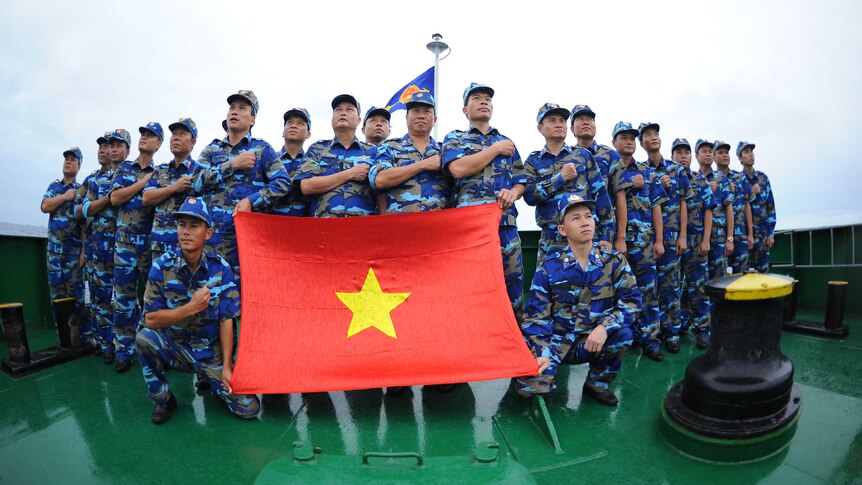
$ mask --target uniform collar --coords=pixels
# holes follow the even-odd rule
[[[290,156],[286,149],[282,146],[280,154],[280,159],[283,160],[287,159],[290,160],[295,160],[304,157],[305,153],[304,149],[301,149],[297,156],[292,158]]]
[[[499,131],[495,128],[493,127],[489,127],[489,131],[486,133],[482,133],[482,131],[476,127],[472,125],[470,125],[467,131],[469,133],[474,133],[487,136],[495,135],[499,135]]]
[[[409,135],[410,134],[405,134],[400,140],[401,146],[414,146],[413,142]],[[435,148],[436,150],[437,145],[437,141],[433,137],[429,137],[429,143],[428,148]]]
[[[584,271],[589,271],[593,269],[602,267],[603,265],[599,252],[599,248],[594,244],[593,244],[590,251],[587,267]],[[567,244],[560,257],[562,260],[564,268],[568,268],[574,265],[577,265],[577,261],[570,247]]]
[[[237,145],[238,146],[244,143],[244,141],[246,145],[251,143],[251,131],[248,131],[240,140]],[[226,131],[225,137],[220,141],[225,145],[226,145],[230,146],[229,137],[229,136]]]
[[[191,269],[185,259],[184,260],[182,249],[177,250],[177,261],[176,259],[177,271],[178,271],[184,267],[188,268],[191,274]],[[199,263],[198,270],[202,268],[208,271],[207,259],[207,255],[206,251],[202,251],[201,258]]]
[[[329,143],[329,147],[331,148],[335,147],[335,145],[341,146],[346,149],[349,149],[354,147],[355,146],[357,148],[361,148],[361,144],[356,136],[355,135],[353,140],[348,147],[344,147],[338,139],[339,138],[333,138]]]

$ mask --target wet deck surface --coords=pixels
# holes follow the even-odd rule
[[[614,410],[580,398],[585,365],[563,370],[559,376],[560,391],[546,399],[564,451],[557,455],[527,415],[527,402],[510,392],[507,380],[472,383],[445,394],[433,387],[414,387],[397,396],[375,390],[264,397],[264,412],[259,420],[245,421],[233,417],[219,400],[194,390],[192,376],[173,372],[168,375],[180,405],[170,422],[157,427],[150,422],[151,405],[137,363],[131,372],[119,376],[97,356],[84,358],[17,379],[0,373],[0,483],[251,483],[271,461],[290,456],[296,441],[306,441],[321,451],[314,467],[296,467],[284,481],[343,481],[344,476],[448,482],[466,477],[475,482],[499,479],[512,482],[525,467],[539,483],[572,483],[578,476],[594,481],[638,483],[862,483],[862,320],[848,319],[852,336],[839,342],[785,333],[781,348],[794,362],[803,405],[796,435],[786,449],[767,459],[743,465],[720,465],[687,458],[670,446],[659,432],[660,410],[668,389],[682,378],[687,362],[702,351],[695,350],[691,336],[683,338],[683,352],[656,364],[634,351],[627,357],[615,389],[621,404]],[[500,443],[498,465],[478,469],[469,459],[484,440]],[[412,458],[361,465],[363,452],[416,452],[426,460],[420,471]],[[54,334],[48,330],[30,329],[31,350],[53,345]]]

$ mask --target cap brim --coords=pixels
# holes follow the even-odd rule
[[[154,130],[147,127],[139,127],[139,134],[143,134],[145,131],[151,133],[157,137],[161,139],[161,136]]]
[[[464,104],[466,105],[469,98],[473,93],[480,92],[484,92],[493,98],[495,93],[494,89],[487,86],[480,86],[474,88],[467,92],[467,93],[464,97]]]
[[[98,145],[99,144],[106,143],[108,142],[108,138],[101,136],[102,137],[98,137],[96,141]]]
[[[430,101],[423,99],[419,99],[421,100],[416,100],[410,101],[405,104],[405,107],[409,110],[412,105],[421,104],[429,106],[436,109],[436,106]]]
[[[692,149],[691,145],[682,143],[684,144],[678,144],[672,147],[672,152],[680,148],[687,148],[690,150]]]
[[[596,116],[596,115],[593,111],[589,110],[582,110],[580,111],[573,111],[570,116],[571,120],[574,121],[574,119],[582,115],[588,115],[595,120]]]
[[[622,130],[613,134],[611,139],[615,139],[619,134],[627,133],[631,133],[636,137],[640,136],[639,135],[639,131],[635,129],[628,129],[626,130]]]
[[[201,220],[207,224],[209,226],[211,225],[209,221],[204,217],[199,214],[191,212],[179,211],[175,211],[174,213],[175,217],[184,216],[195,218]]]
[[[550,110],[549,110],[542,115],[540,122],[544,120],[548,116],[554,114],[558,114],[562,116],[566,121],[570,116],[570,111],[565,108],[555,108]]]
[[[72,155],[78,158],[78,156],[75,152],[68,150],[66,151],[64,151],[62,155],[63,155],[64,158],[69,155]]]
[[[183,128],[190,132],[194,135],[194,133],[186,124],[178,122],[177,122],[170,124],[168,127],[169,131],[173,132],[175,129],[179,128]]]
[[[386,118],[388,120],[386,121],[391,121],[391,114],[390,112],[386,110],[381,108],[382,109],[377,109],[372,111],[367,114],[365,120],[363,121],[366,121],[373,116],[380,115]]]
[[[333,110],[340,104],[344,102],[348,102],[358,109],[359,109],[359,104],[355,97],[351,95],[343,94],[335,97],[332,101],[331,106]]]
[[[283,114],[283,121],[286,123],[289,117],[294,116],[301,118],[309,125],[310,121],[306,115],[302,111],[296,110],[289,110]]]
[[[227,98],[227,103],[230,104],[235,100],[239,99],[244,101],[248,103],[251,107],[253,111],[253,115],[256,111],[255,105],[254,103],[249,97],[238,94],[233,94]]]

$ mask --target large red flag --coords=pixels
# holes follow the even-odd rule
[[[537,366],[524,341],[514,317],[505,288],[498,234],[500,210],[494,203],[479,206],[431,212],[334,219],[281,217],[242,212],[235,218],[242,271],[242,319],[240,343],[231,386],[236,393],[297,393],[474,381],[536,374]]]

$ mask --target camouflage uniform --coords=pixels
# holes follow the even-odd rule
[[[231,146],[228,137],[214,140],[201,152],[193,181],[193,192],[203,196],[212,213],[214,233],[208,244],[219,255],[225,258],[231,266],[237,287],[241,287],[240,282],[239,260],[233,216],[233,210],[237,203],[248,197],[255,211],[266,212],[275,201],[287,195],[291,187],[291,183],[283,164],[273,149],[266,141],[251,137],[249,132],[235,146]],[[231,165],[233,159],[246,150],[253,152],[256,158],[255,166],[251,170],[234,171]]]
[[[115,349],[114,312],[112,300],[114,281],[114,254],[116,223],[116,209],[109,204],[102,210],[94,215],[87,215],[88,209],[91,203],[108,195],[111,189],[114,170],[110,169],[104,171],[99,171],[92,179],[82,202],[82,212],[90,225],[92,233],[91,239],[93,248],[92,271],[93,284],[90,288],[97,315],[97,327],[101,340],[102,351],[112,355]]]
[[[734,192],[734,250],[729,257],[729,264],[734,274],[743,273],[747,270],[749,263],[749,249],[747,239],[747,220],[745,212],[745,207],[746,203],[750,204],[754,199],[754,195],[746,178],[742,172],[729,170],[727,176],[731,182],[731,191]]]
[[[700,255],[698,249],[704,238],[704,219],[705,211],[715,211],[716,203],[712,190],[706,178],[699,171],[689,172],[693,197],[687,201],[688,218],[687,241],[687,248],[682,257],[683,289],[680,302],[679,320],[683,329],[687,330],[692,324],[697,335],[705,334],[709,337],[711,307],[709,299],[706,295],[704,290],[708,272],[707,254]]]
[[[279,199],[275,200],[268,213],[277,215],[294,216],[309,216],[309,202],[307,197],[303,195],[297,183],[292,185],[289,194]],[[292,182],[297,175],[305,157],[305,151],[301,150],[295,158],[291,158],[290,154],[282,147],[280,154],[280,159],[283,164],[288,177]]]
[[[734,199],[734,194],[731,190],[729,180],[721,171],[711,170],[704,176],[708,183],[715,182],[717,187],[713,192],[716,205],[713,214],[713,225],[710,243],[710,251],[708,256],[709,280],[726,275],[727,257],[725,254],[727,223],[725,210],[728,205],[733,205]],[[736,219],[736,213],[733,218]]]
[[[601,240],[613,242],[615,234],[615,217],[604,178],[588,150],[579,147],[564,145],[560,152],[556,155],[549,152],[546,147],[530,154],[525,163],[526,172],[529,183],[524,194],[525,203],[536,207],[535,211],[536,223],[541,229],[537,261],[541,261],[553,248],[564,248],[567,244],[566,238],[557,231],[559,219],[558,207],[560,199],[564,198],[573,193],[596,202],[595,217],[599,228],[594,238],[597,242]],[[569,181],[563,179],[561,172],[566,163],[573,163],[577,173],[576,177]]]
[[[441,171],[431,171],[425,170],[399,185],[385,190],[387,203],[386,213],[397,213],[414,212],[446,209],[449,200],[453,183],[452,178]],[[380,148],[376,164],[369,170],[369,181],[373,190],[377,190],[376,179],[380,171],[396,167],[408,166],[429,157],[440,154],[441,145],[432,138],[424,153],[420,152],[412,143],[409,135],[405,135],[400,139],[387,140]]]
[[[338,173],[360,164],[374,165],[379,150],[375,146],[361,141],[354,137],[353,142],[346,148],[336,138],[329,140],[321,140],[311,145],[306,153],[298,172],[293,181],[298,191],[302,180],[317,176],[326,176]],[[377,213],[377,205],[370,183],[366,181],[349,181],[325,193],[309,197],[310,213],[313,217],[336,217],[365,216]]]
[[[82,249],[82,224],[75,217],[76,204],[73,200],[62,204],[49,215],[47,253],[48,280],[52,299],[65,298],[74,298],[77,319],[82,340],[92,337],[92,328],[84,300],[83,274],[79,263]],[[63,195],[69,188],[79,192],[80,185],[75,181],[64,186],[62,178],[50,183],[42,200]]]
[[[610,170],[621,161],[620,157],[616,150],[605,145],[599,144],[593,141],[587,149],[593,157],[605,181],[609,182]]]
[[[97,343],[101,342],[101,336],[98,330],[97,312],[94,295],[94,291],[95,283],[93,275],[93,263],[95,256],[95,247],[93,243],[93,237],[91,220],[84,217],[80,222],[83,228],[84,242],[83,241],[85,261],[83,271],[85,284],[89,291],[85,291],[85,298],[89,292],[89,300],[84,302],[87,307],[88,315],[91,328],[91,336],[95,339]],[[75,209],[76,213],[81,206],[91,184],[95,177],[99,174],[99,170],[95,170],[91,174],[87,176],[77,190],[75,202]]]
[[[752,176],[744,175],[750,186],[758,185],[761,193],[755,195],[750,203],[752,214],[755,246],[749,261],[749,266],[755,267],[758,272],[763,273],[767,272],[769,268],[769,257],[770,249],[767,244],[766,239],[774,236],[776,220],[776,214],[773,193],[769,179],[763,172],[755,171]]]
[[[614,250],[600,248],[594,243],[585,269],[581,268],[570,248],[555,249],[542,261],[534,275],[526,308],[524,323],[521,328],[529,347],[536,357],[544,356],[550,358],[550,365],[540,376],[518,379],[519,390],[538,394],[547,393],[556,389],[554,377],[559,365],[589,363],[590,367],[585,384],[595,390],[607,389],[618,373],[624,356],[632,343],[634,319],[640,309],[641,299],[634,276],[624,256]],[[599,325],[606,325],[607,341],[599,353],[591,353],[584,348],[584,343],[592,330]]]
[[[498,156],[476,174],[455,180],[452,195],[454,208],[490,203],[497,203],[497,194],[503,189],[510,189],[517,184],[526,186],[528,179],[519,153],[516,148],[512,156]],[[517,319],[521,322],[524,300],[522,255],[520,238],[517,229],[517,208],[514,204],[503,211],[500,223],[499,233],[505,279],[508,295]],[[477,153],[500,141],[508,139],[495,128],[490,128],[487,134],[483,134],[479,129],[471,126],[467,131],[456,130],[446,135],[443,143],[441,159],[443,173],[452,176],[449,165],[459,158]]]
[[[644,163],[633,160],[629,166],[624,166],[621,161],[611,168],[610,177],[611,194],[622,191],[626,192],[627,212],[627,224],[625,238],[627,249],[626,258],[635,274],[642,297],[641,311],[636,321],[636,327],[639,331],[639,341],[644,351],[659,346],[658,336],[660,319],[656,287],[656,262],[653,254],[654,232],[652,221],[652,208],[664,203],[668,198],[656,174]],[[640,189],[635,189],[631,178],[639,174],[643,176],[644,184]]]
[[[233,280],[231,268],[223,258],[213,253],[204,253],[196,270],[189,267],[180,251],[169,251],[153,262],[144,299],[144,312],[149,313],[161,310],[177,308],[188,303],[196,291],[205,285],[209,287],[211,296],[207,310],[162,329],[143,328],[137,335],[137,352],[150,397],[156,404],[165,405],[172,395],[164,372],[169,368],[189,373],[194,372],[209,382],[211,393],[226,402],[232,413],[245,417],[253,417],[259,413],[260,403],[256,395],[229,394],[221,381],[223,358],[220,340],[220,325],[223,320],[235,319],[239,311],[239,292]]]
[[[658,164],[650,163],[650,167],[658,179],[666,175],[670,178],[670,186],[664,189],[668,198],[662,205],[664,254],[656,260],[658,291],[658,298],[661,332],[662,339],[670,341],[677,341],[680,327],[679,311],[682,291],[681,266],[681,254],[677,253],[676,243],[680,235],[681,213],[681,201],[689,202],[693,195],[688,174],[688,170],[669,160],[662,159]]]
[[[186,192],[178,192],[165,199],[154,208],[153,223],[150,238],[152,260],[158,259],[162,254],[179,248],[176,221],[174,213],[182,204],[186,198],[194,192],[190,189]],[[173,161],[159,165],[154,170],[151,178],[141,194],[170,186],[185,176],[193,176],[198,164],[189,156],[177,166]]]

